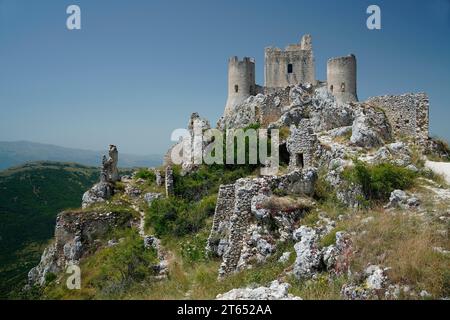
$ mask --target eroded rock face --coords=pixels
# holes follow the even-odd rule
[[[352,246],[352,242],[350,237],[348,233],[342,232],[336,232],[336,243],[327,247],[323,248],[322,252],[323,254],[323,261],[326,267],[327,271],[335,275],[345,274],[349,271],[350,265],[350,259],[353,252]]]
[[[354,144],[361,147],[368,148],[380,147],[392,139],[392,131],[388,120],[384,112],[382,111],[366,105],[362,105],[357,109],[352,128],[352,134],[350,141]]]
[[[47,248],[42,255],[40,263],[29,272],[28,277],[30,285],[41,285],[45,284],[47,274],[52,273],[56,274],[61,272],[70,265],[78,265],[81,258],[86,254],[96,249],[99,244],[98,239],[100,239],[116,228],[121,228],[130,227],[132,218],[130,214],[128,217],[125,213],[105,212],[62,212],[57,217],[55,232],[55,242]]]
[[[290,285],[286,283],[281,283],[277,280],[275,280],[267,287],[250,288],[234,289],[228,292],[223,294],[219,294],[216,299],[219,300],[301,300],[301,298],[292,295],[288,293]]]
[[[319,237],[314,229],[306,226],[302,226],[294,232],[294,239],[299,241],[294,246],[297,256],[294,265],[294,274],[297,278],[301,279],[310,278],[317,273],[320,269],[322,256],[318,241],[319,241]]]
[[[91,205],[97,203],[105,202],[107,199],[111,198],[114,192],[114,187],[112,183],[104,182],[100,182],[96,184],[93,187],[82,195],[82,208],[86,208]]]
[[[89,190],[83,194],[82,199],[82,208],[86,208],[91,205],[96,203],[103,202],[110,198],[114,193],[114,183],[120,180],[117,164],[118,164],[118,151],[116,146],[110,144],[109,149],[109,158],[103,156],[101,173],[100,176],[100,182],[96,184]]]
[[[311,100],[312,105],[310,115],[309,115],[314,132],[326,131],[341,127],[350,126],[354,119],[354,111],[349,105],[338,105],[334,97],[327,90],[326,86],[323,86],[316,89]]]

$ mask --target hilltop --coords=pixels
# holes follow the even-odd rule
[[[315,79],[315,64],[311,36],[307,35],[297,44],[288,45],[285,50],[268,47],[265,52],[265,86],[255,84],[255,59],[232,57],[229,61],[228,98],[224,113],[214,128],[196,112],[192,114],[181,140],[166,153],[162,167],[137,170],[130,175],[117,175],[118,147],[110,144],[109,157],[103,157],[100,179],[79,198],[79,208],[61,211],[57,217],[54,240],[44,250],[40,263],[31,269],[21,297],[39,299],[355,299],[449,299],[449,251],[450,187],[437,168],[447,173],[450,151],[447,142],[429,137],[429,100],[426,93],[409,93],[393,96],[380,96],[358,101],[356,55],[330,58],[327,63],[327,81]],[[67,281],[74,279],[64,271],[75,266],[81,269],[80,288],[74,291]]]

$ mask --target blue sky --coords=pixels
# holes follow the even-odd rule
[[[431,99],[431,133],[450,140],[450,0],[413,1],[409,0],[383,1],[348,0],[242,1],[219,0],[161,1],[127,0],[39,0],[0,0],[0,141],[27,140],[71,147],[100,150],[110,143],[117,144],[121,151],[140,154],[163,153],[170,144],[170,134],[174,128],[185,127],[191,113],[195,111],[206,117],[214,124],[223,111],[227,89],[227,58],[234,55],[256,57],[257,82],[263,83],[263,47],[274,45],[281,47],[298,41],[303,33],[310,33],[313,37],[317,78],[325,81],[327,58],[354,53],[358,60],[358,93],[361,100],[378,95],[411,92],[427,92]],[[66,8],[71,4],[80,5],[82,13],[82,31],[69,31],[66,27]],[[371,4],[378,4],[382,11],[382,31],[371,31],[366,28],[366,8]]]

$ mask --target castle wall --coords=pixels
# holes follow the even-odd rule
[[[242,103],[249,97],[256,94],[257,90],[255,79],[255,64],[254,59],[247,57],[240,61],[237,56],[229,59],[228,70],[228,97],[225,110],[225,114],[232,112],[235,106]]]
[[[284,50],[277,48],[265,48],[265,87],[272,88],[281,88],[302,83],[315,83],[315,65],[311,42],[311,38],[309,35],[305,35],[302,39],[301,44],[290,45]]]
[[[411,93],[396,96],[392,95],[374,97],[367,100],[367,103],[380,108],[384,111],[392,127],[395,138],[406,137],[414,137],[419,144],[423,144],[429,137],[429,101],[428,96],[424,93],[419,93],[415,94]]]
[[[328,59],[327,68],[327,81],[328,91],[334,95],[339,103],[346,103],[358,101],[357,94],[357,69],[356,58],[353,54],[348,56]]]

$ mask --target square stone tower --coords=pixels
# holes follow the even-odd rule
[[[315,64],[312,46],[312,39],[310,35],[304,35],[300,43],[289,45],[283,50],[271,47],[265,49],[265,88],[283,88],[288,86],[297,85],[300,83],[308,83],[315,84]]]

